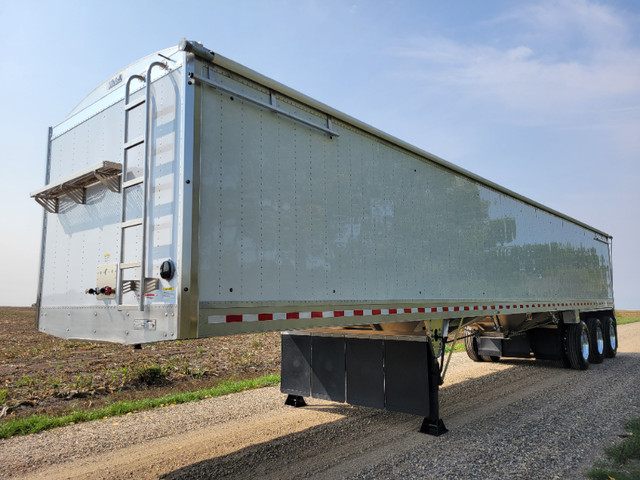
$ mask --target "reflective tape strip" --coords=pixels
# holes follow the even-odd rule
[[[580,302],[531,304],[475,305],[442,306],[426,307],[388,308],[353,310],[342,310],[272,313],[259,313],[224,315],[209,315],[208,324],[251,322],[256,322],[278,320],[291,320],[321,318],[325,319],[330,318],[368,316],[400,316],[408,314],[457,312],[466,311],[481,311],[494,310],[498,312],[502,310],[521,310],[541,308],[582,307],[596,306],[613,308],[613,303],[600,301],[596,302]]]

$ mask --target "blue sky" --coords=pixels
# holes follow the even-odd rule
[[[0,90],[3,94],[0,119],[1,160],[4,173],[0,195],[4,273],[0,280],[0,305],[23,305],[35,302],[42,212],[28,193],[43,186],[48,126],[58,124],[87,93],[126,65],[150,53],[177,43],[181,37],[200,41],[213,50],[391,134],[484,177],[613,235],[615,296],[617,308],[640,309],[640,25],[640,3],[633,1],[398,1],[220,1],[179,3],[174,1],[45,2],[0,0]]]

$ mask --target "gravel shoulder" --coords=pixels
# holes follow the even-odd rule
[[[311,399],[307,408],[296,409],[283,406],[284,397],[276,386],[193,403],[173,406],[92,423],[73,425],[39,434],[0,441],[0,456],[3,466],[0,478],[222,478],[377,478],[510,478],[514,479],[557,478],[579,479],[602,453],[603,446],[618,442],[625,420],[640,413],[640,322],[618,327],[621,344],[617,357],[583,372],[563,369],[556,363],[511,359],[494,364],[470,362],[465,353],[454,353],[441,394],[441,414],[450,432],[438,438],[417,433],[422,418]]]

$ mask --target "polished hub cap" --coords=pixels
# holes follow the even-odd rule
[[[616,349],[616,340],[617,342],[616,336],[616,332],[613,323],[609,323],[609,333],[610,345],[612,349]]]
[[[582,351],[582,355],[584,359],[588,359],[589,355],[589,337],[588,332],[586,328],[582,329],[581,337]]]
[[[597,346],[598,354],[602,354],[604,350],[604,342],[603,333],[601,328],[597,328],[597,340],[596,342]]]

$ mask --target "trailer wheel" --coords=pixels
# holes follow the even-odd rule
[[[617,333],[617,324],[616,319],[610,316],[607,316],[602,319],[602,325],[604,341],[604,357],[609,358],[614,358],[616,355],[618,346]]]
[[[561,362],[564,368],[571,368],[571,362],[570,362],[567,350],[567,341],[566,343],[568,326],[562,323],[559,325],[560,331],[560,338],[561,346],[560,350]]]
[[[571,363],[568,356],[568,355],[564,348],[561,353],[561,361],[563,368],[567,368],[567,369],[571,368]]]
[[[571,324],[567,326],[566,335],[566,349],[570,364],[573,369],[582,370],[586,370],[589,366],[590,342],[589,330],[587,326],[584,322],[581,321],[577,324]]]
[[[590,345],[589,362],[592,364],[597,364],[602,363],[604,356],[604,335],[601,321],[597,318],[589,318],[586,322],[589,331],[590,341]]]
[[[479,362],[484,361],[484,358],[478,355],[477,340],[475,334],[475,329],[467,327],[465,329],[465,349],[467,354],[469,358],[475,362]]]
[[[497,362],[499,361],[501,357],[499,356],[481,356],[481,358],[483,361],[492,362]]]

